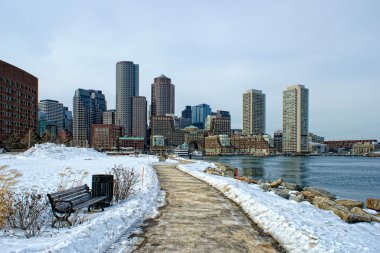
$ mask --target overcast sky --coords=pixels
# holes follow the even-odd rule
[[[328,140],[374,138],[380,140],[380,0],[351,1],[311,0],[213,1],[125,1],[67,1],[38,1],[0,0],[1,16],[0,59],[23,69],[39,78],[39,99],[55,99],[72,109],[72,99],[76,88],[103,90],[110,110],[115,108],[115,66],[117,61],[128,60],[140,65],[140,95],[146,96],[150,104],[150,88],[154,77],[164,74],[172,79],[176,89],[176,114],[180,115],[185,105],[210,104],[213,110],[229,110],[232,116],[232,128],[241,128],[241,114],[242,94],[248,89],[260,89],[267,95],[267,132],[271,134],[282,127],[282,92],[289,85],[302,84],[309,88],[310,97],[309,126],[310,131],[323,136]]]

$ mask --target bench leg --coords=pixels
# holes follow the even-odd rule
[[[71,213],[72,212],[66,213],[65,214],[61,216],[57,215],[54,211],[53,215],[54,213],[55,218],[52,224],[52,227],[55,228],[55,223],[59,221],[64,221],[68,223],[70,227],[71,225],[72,227],[72,222],[71,222],[67,219],[70,217]]]

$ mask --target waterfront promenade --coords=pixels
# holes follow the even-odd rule
[[[275,242],[273,238],[263,233],[245,214],[240,207],[225,197],[218,191],[209,185],[177,169],[175,164],[163,163],[154,166],[160,181],[161,187],[166,193],[166,205],[160,210],[161,215],[146,228],[144,235],[144,239],[142,243],[135,252],[283,252],[283,249]]]

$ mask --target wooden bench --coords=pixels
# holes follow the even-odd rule
[[[104,211],[104,200],[108,197],[104,196],[94,197],[91,193],[89,188],[86,184],[81,186],[54,193],[48,194],[47,195],[50,202],[55,219],[52,224],[53,228],[57,221],[66,221],[71,227],[72,223],[68,219],[71,214],[84,208],[87,207],[89,212],[91,207],[98,206]]]

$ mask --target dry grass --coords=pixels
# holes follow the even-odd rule
[[[16,170],[8,169],[8,166],[5,165],[1,165],[0,168],[0,228],[1,228],[5,225],[7,217],[6,216],[6,207],[10,205],[8,195],[10,191],[10,189],[16,182],[18,177],[22,176],[20,175],[23,175]]]
[[[84,169],[80,170],[74,170],[69,167],[60,172],[59,174],[58,185],[58,191],[63,191],[63,190],[83,185],[83,181],[89,174],[89,172]]]

